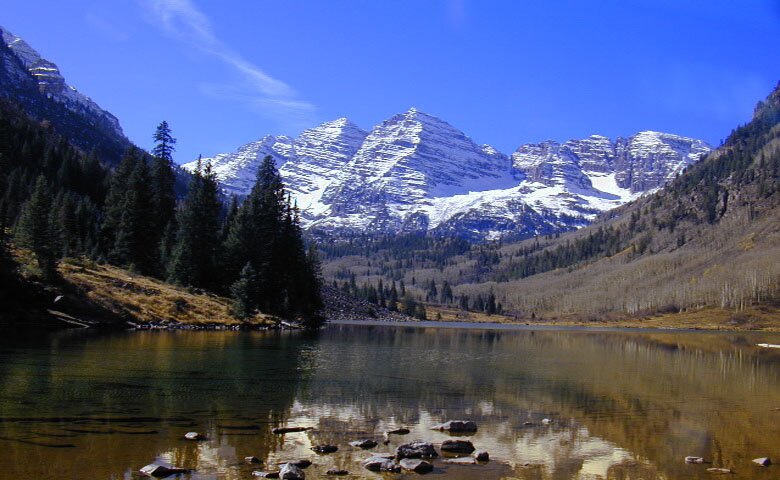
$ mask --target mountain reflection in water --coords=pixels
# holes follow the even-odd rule
[[[477,448],[490,451],[491,462],[479,466],[455,466],[436,459],[436,475],[454,479],[709,478],[706,467],[721,466],[734,470],[740,478],[774,478],[780,469],[751,466],[751,458],[776,455],[780,444],[780,352],[756,347],[755,343],[780,343],[779,335],[731,333],[475,329],[381,325],[330,325],[318,334],[266,332],[132,332],[113,334],[64,332],[45,338],[3,338],[0,342],[0,479],[39,478],[137,478],[137,469],[156,460],[195,470],[181,479],[246,479],[259,466],[244,465],[243,457],[255,455],[269,468],[290,459],[309,458],[315,464],[306,470],[307,478],[325,478],[324,472],[333,466],[349,470],[354,478],[383,478],[358,464],[370,453],[348,446],[348,441],[371,437],[381,442],[372,452],[391,452],[400,443],[422,438],[438,444],[450,437],[429,427],[448,419],[472,418],[480,430],[469,438]],[[314,427],[308,432],[272,435],[271,428],[287,425]],[[410,435],[390,436],[390,445],[381,444],[383,431],[402,426],[412,429]],[[322,443],[337,444],[339,452],[317,456],[309,447]],[[186,431],[203,432],[209,440],[189,443],[181,438]],[[703,456],[713,464],[685,465],[685,455]],[[401,474],[396,478],[413,478],[417,474]]]

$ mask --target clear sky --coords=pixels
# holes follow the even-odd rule
[[[2,1],[0,25],[24,38],[46,58],[58,64],[67,81],[117,116],[130,140],[149,149],[155,124],[167,119],[179,141],[177,162],[228,151],[267,134],[297,135],[301,130],[345,115],[365,129],[413,106],[444,119],[480,143],[488,143],[509,154],[523,143],[578,138],[597,133],[614,138],[649,129],[692,136],[717,144],[733,127],[748,120],[755,105],[780,81],[780,0],[574,0],[570,1],[480,0],[70,0]]]

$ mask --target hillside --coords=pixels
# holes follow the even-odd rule
[[[492,293],[501,310],[520,321],[547,319],[618,319],[715,309],[725,327],[755,322],[767,312],[777,312],[775,300],[780,292],[780,162],[780,89],[776,89],[766,100],[758,104],[751,122],[734,130],[722,147],[691,167],[661,191],[600,216],[593,225],[571,233],[534,238],[518,243],[475,246],[438,243],[424,238],[380,242],[364,240],[327,248],[326,278],[340,280],[352,278],[358,285],[401,280],[412,296],[429,303],[478,309]],[[442,292],[445,281],[451,293],[444,297]]]

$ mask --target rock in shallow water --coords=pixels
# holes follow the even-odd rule
[[[446,440],[442,443],[441,450],[445,452],[456,453],[464,453],[468,454],[473,452],[475,448],[471,442],[466,440]]]
[[[338,447],[334,445],[330,445],[324,444],[322,445],[317,445],[311,448],[314,452],[321,454],[326,454],[333,453],[338,451]]]
[[[396,458],[400,459],[407,458],[431,458],[439,456],[432,443],[420,441],[416,441],[411,443],[400,445],[396,451]]]
[[[340,476],[344,476],[349,475],[349,471],[341,469],[332,468],[326,471],[326,475]]]
[[[391,458],[387,458],[387,456],[372,456],[362,462],[363,467],[371,471],[388,472],[397,473],[401,471],[400,465]]]
[[[719,474],[731,474],[732,472],[730,469],[713,467],[714,468],[707,468],[706,471],[710,473]]]
[[[197,432],[187,432],[183,437],[187,440],[194,440],[192,441],[200,440],[204,439],[203,435]]]
[[[161,465],[155,464],[149,464],[140,469],[139,472],[142,476],[160,478],[164,478],[172,475],[184,473],[188,473],[190,470],[181,468],[173,467],[166,467]]]
[[[694,464],[699,464],[704,463],[704,459],[702,457],[692,456],[686,456],[685,459],[685,463]]]
[[[468,420],[451,420],[446,422],[435,426],[431,429],[442,431],[446,431],[452,433],[468,433],[477,431],[477,425],[475,422]]]
[[[290,427],[278,427],[272,429],[272,433],[277,434],[282,434],[300,432],[311,430],[311,427],[303,427],[294,426]]]
[[[405,435],[410,433],[410,430],[407,428],[402,428],[404,427],[395,429],[385,432],[386,435],[394,434],[397,435]]]
[[[359,440],[353,441],[349,443],[351,446],[360,448],[364,449],[368,449],[373,448],[377,446],[377,442],[373,440],[369,439],[361,439],[363,440]]]
[[[279,478],[279,472],[254,471],[252,474],[254,477],[263,478]]]
[[[475,459],[480,462],[487,462],[491,459],[488,452],[483,450],[484,451],[477,451],[474,455]]]
[[[426,461],[419,459],[404,458],[399,462],[402,469],[415,472],[421,474],[432,472],[434,468],[432,464]]]
[[[445,463],[461,465],[476,465],[477,463],[476,459],[472,457],[460,457],[458,458],[452,458],[443,460]]]
[[[295,465],[289,463],[284,465],[283,465],[279,473],[279,478],[283,480],[305,480],[305,474],[302,469]]]
[[[761,466],[767,466],[771,465],[772,462],[771,462],[770,458],[766,457],[760,457],[762,458],[757,458],[752,460],[752,462]]]

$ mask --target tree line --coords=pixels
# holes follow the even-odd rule
[[[1,103],[0,110],[0,266],[6,284],[17,278],[18,267],[10,253],[13,247],[21,247],[31,252],[37,265],[37,273],[45,282],[57,282],[57,262],[66,257],[87,257],[175,284],[233,297],[235,316],[246,319],[258,311],[303,321],[312,327],[319,322],[317,312],[321,306],[319,265],[315,249],[304,242],[298,211],[286,192],[272,159],[266,156],[258,172],[256,184],[244,202],[235,197],[224,203],[210,164],[200,165],[191,176],[184,198],[176,197],[176,168],[173,162],[176,141],[166,121],[160,124],[153,135],[155,146],[150,154],[131,146],[112,172],[93,154],[83,154],[45,125],[37,124],[7,103]]]

